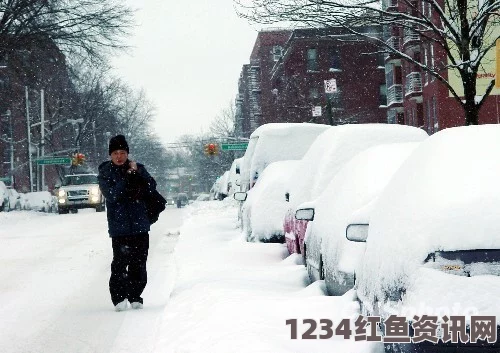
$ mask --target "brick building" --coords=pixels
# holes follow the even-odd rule
[[[455,98],[450,96],[448,88],[441,82],[415,65],[402,59],[397,54],[389,53],[385,55],[385,64],[387,91],[387,119],[389,123],[396,123],[422,127],[430,134],[445,128],[465,125],[465,113]],[[435,44],[423,38],[411,28],[404,29],[399,26],[388,26],[385,30],[385,38],[387,44],[424,63],[430,67],[443,67],[442,63],[446,63],[447,58],[443,50]],[[429,3],[416,0],[413,7],[409,9],[401,2],[394,0],[383,1],[383,8],[388,11],[409,12],[418,17],[423,13],[427,17],[437,19]],[[498,91],[493,90],[490,96],[486,100],[479,114],[479,124],[500,123],[499,117]],[[439,72],[447,79],[447,72]]]
[[[290,30],[274,29],[259,32],[250,57],[250,63],[243,65],[238,84],[238,95],[236,101],[236,123],[235,130],[241,132],[241,136],[248,137],[256,128],[264,123],[263,117],[267,116],[272,113],[269,110],[269,102],[273,99],[271,95],[272,86],[271,81],[271,72],[275,63],[281,54],[281,50],[292,33]]]
[[[250,64],[244,65],[239,79],[236,103],[237,119],[236,130],[241,132],[241,136],[247,137],[260,125],[273,122],[312,122],[332,124],[382,122],[386,122],[386,107],[384,67],[376,48],[370,43],[357,39],[341,28],[323,29],[308,28],[291,30],[268,30],[259,32],[250,59]],[[334,79],[337,86],[337,93],[325,94],[324,81]],[[321,115],[313,117],[312,111],[314,107],[321,107]],[[366,28],[371,31],[378,29]]]
[[[384,68],[377,49],[374,45],[353,36],[341,28],[317,29],[295,29],[283,49],[283,54],[276,62],[271,72],[272,90],[268,100],[262,99],[263,110],[270,113],[263,115],[263,123],[278,122],[313,122],[334,125],[349,123],[369,123],[386,122],[386,104]],[[325,93],[325,81],[335,82],[335,93]],[[381,31],[376,28],[359,29],[373,32],[377,36]],[[314,107],[320,107],[321,114],[317,113],[313,115],[312,111]]]

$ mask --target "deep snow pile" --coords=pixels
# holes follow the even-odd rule
[[[299,265],[297,254],[287,257],[286,247],[282,244],[249,243],[242,239],[237,224],[237,206],[232,200],[220,202],[214,201],[193,204],[186,209],[186,217],[175,251],[177,270],[176,284],[165,311],[165,315],[159,330],[162,334],[157,343],[155,352],[210,353],[252,353],[261,352],[284,353],[365,352],[370,352],[381,346],[347,340],[337,336],[327,340],[292,340],[290,330],[286,323],[286,319],[331,319],[336,324],[342,319],[356,316],[359,309],[351,294],[341,297],[325,297],[322,281],[309,285],[304,265]],[[299,336],[307,329],[308,325],[299,325]]]

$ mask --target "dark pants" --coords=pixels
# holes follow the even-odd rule
[[[130,302],[138,302],[143,303],[141,295],[147,283],[147,275],[146,264],[148,255],[149,243],[149,237],[148,233],[142,233],[132,236],[112,237],[113,257],[111,265],[111,275],[109,283],[111,298],[114,305],[119,303],[126,299]]]

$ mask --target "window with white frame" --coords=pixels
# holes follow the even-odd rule
[[[317,49],[315,48],[309,48],[307,51],[307,70],[310,71],[316,71],[318,70],[317,55]]]
[[[438,131],[439,129],[439,124],[437,114],[437,112],[436,97],[434,96],[432,97],[433,113],[433,122],[434,124],[433,129],[433,133]]]
[[[430,55],[431,67],[434,71],[435,64],[434,51],[434,46],[432,42],[430,45]],[[433,81],[435,80],[435,76],[433,75],[431,75],[431,81]]]
[[[429,65],[428,58],[428,51],[427,46],[428,45],[424,44],[424,65],[428,66]],[[424,77],[424,85],[427,85],[428,83],[429,74],[427,70],[425,70]]]
[[[272,49],[272,54],[273,60],[274,62],[279,61],[283,53],[283,49],[281,46],[277,45],[274,45]]]
[[[331,52],[330,67],[331,69],[340,70],[341,68],[340,57],[340,53],[338,49],[337,48],[333,48]]]

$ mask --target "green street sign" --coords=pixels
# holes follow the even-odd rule
[[[48,157],[44,158],[40,158],[36,160],[37,164],[42,165],[51,165],[70,164],[71,162],[71,158],[67,157]]]
[[[224,150],[246,150],[248,143],[237,143],[233,144],[221,144],[221,149]]]

